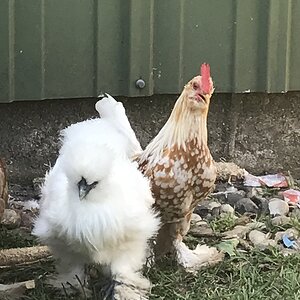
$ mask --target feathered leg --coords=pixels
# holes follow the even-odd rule
[[[113,277],[110,270],[110,267],[106,266],[99,266],[98,264],[97,269],[97,277],[93,277],[97,280],[91,284],[95,287],[96,287],[95,292],[96,290],[96,295],[95,295],[97,299],[110,300],[115,300],[115,289],[118,284],[119,284]]]
[[[156,257],[159,258],[168,253],[171,253],[176,252],[174,241],[180,241],[181,243],[183,236],[185,236],[186,235],[190,227],[191,213],[189,213],[185,218],[175,223],[165,223],[160,229],[158,233],[157,240],[156,239],[155,251]]]
[[[183,238],[187,233],[190,227],[190,224],[192,212],[191,212],[186,215],[186,217],[178,222],[174,223],[168,223],[163,225],[159,231],[155,248],[155,252],[157,259],[167,253],[175,252],[176,258],[179,264],[183,266],[186,270],[192,272],[196,271],[205,266],[215,264],[221,261],[223,257],[223,254],[219,252],[216,248],[203,245],[202,246],[198,245],[194,250],[190,250],[183,242]]]
[[[80,288],[84,285],[85,281],[85,263],[83,259],[80,255],[70,251],[68,251],[68,246],[56,243],[55,246],[49,246],[49,247],[56,261],[56,268],[58,273],[57,277],[49,280],[49,283],[54,286],[61,288],[63,284],[65,288],[71,286],[76,288]]]
[[[158,232],[154,249],[156,259],[158,259],[165,255],[165,254],[174,252],[175,250],[173,242],[176,238],[177,237],[176,232],[177,223],[167,223],[162,225]]]
[[[132,255],[136,255],[133,260],[139,259],[140,261],[139,267],[134,266],[130,257],[129,253],[120,254],[120,256],[112,263],[111,267],[112,273],[116,280],[120,282],[123,282],[127,284],[132,285],[138,288],[146,290],[150,288],[150,284],[149,280],[142,276],[142,275],[139,270],[140,268],[141,270],[143,263],[144,259],[144,253],[140,259],[138,257],[139,253],[137,253],[136,249]]]
[[[213,265],[218,263],[218,262],[222,261],[224,254],[219,252],[215,247],[209,247],[206,245],[200,245],[198,244],[194,250],[190,250],[183,242],[183,237],[187,234],[190,227],[190,223],[191,219],[192,211],[185,216],[185,217],[181,222],[177,223],[176,234],[176,238],[173,244],[176,251],[176,255],[178,263],[184,267],[186,271],[193,272],[197,271],[201,268],[209,265]]]
[[[118,252],[113,261],[111,265],[111,271],[114,281],[114,295],[115,299],[126,300],[137,300],[148,299],[148,294],[151,286],[150,281],[141,274],[140,270],[142,267],[145,260],[146,246],[146,241],[143,243],[134,243],[127,245],[126,249],[123,248],[122,251]]]
[[[103,299],[112,300],[110,299],[119,300],[146,300],[151,286],[150,281],[143,276],[140,271],[145,260],[146,254],[147,239],[138,242],[136,241],[125,244],[117,251],[113,254],[112,261],[109,267],[109,275],[107,272],[106,276],[108,280],[102,280],[102,284],[101,291]],[[97,252],[94,253],[93,261],[97,264],[102,265],[102,256]]]

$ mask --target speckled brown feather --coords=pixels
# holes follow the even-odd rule
[[[155,205],[162,212],[162,221],[165,223],[172,223],[185,218],[187,214],[194,210],[195,206],[203,199],[207,196],[213,187],[216,176],[215,167],[209,150],[207,146],[198,147],[196,140],[187,143],[186,151],[174,145],[171,149],[165,149],[162,159],[167,156],[170,162],[166,168],[165,164],[158,162],[154,168],[147,169],[147,163],[142,164],[140,168],[151,181],[152,185],[152,191],[156,200]],[[178,179],[174,174],[179,171],[189,174],[186,180],[180,184]],[[155,176],[159,172],[164,172],[166,176]],[[175,162],[180,162],[179,167],[175,166]],[[191,201],[186,200],[191,197]]]

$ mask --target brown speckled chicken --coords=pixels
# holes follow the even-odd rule
[[[158,134],[147,147],[139,159],[140,168],[145,175],[151,179],[153,193],[155,200],[155,205],[161,213],[163,225],[159,232],[155,249],[156,255],[160,256],[175,249],[179,263],[188,269],[197,270],[202,266],[219,259],[220,255],[216,249],[198,245],[196,249],[192,251],[181,241],[188,232],[192,213],[197,204],[208,195],[213,188],[216,177],[216,169],[207,144],[207,116],[211,97],[214,91],[213,82],[210,76],[210,66],[204,63],[201,67],[201,75],[195,77],[187,83],[175,104],[174,108],[167,122]]]

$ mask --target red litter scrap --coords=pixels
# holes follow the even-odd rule
[[[248,173],[245,177],[244,185],[247,186],[258,187],[262,186],[273,187],[288,187],[288,182],[285,176],[281,174],[276,174],[260,176],[256,176],[249,174]]]
[[[296,204],[298,206],[300,206],[300,191],[292,189],[288,189],[290,190],[287,190],[282,193],[286,202]]]
[[[281,174],[273,174],[275,175],[270,175],[260,176],[260,181],[264,184],[269,187],[288,187],[288,182],[286,178],[286,177]]]

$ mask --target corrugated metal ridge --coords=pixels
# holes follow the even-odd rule
[[[135,0],[63,0],[39,1],[1,0],[0,8],[0,102],[17,100],[73,98],[80,97],[95,97],[103,90],[115,95],[140,96],[145,95],[179,93],[186,82],[199,72],[199,66],[204,61],[210,63],[217,92],[285,92],[300,89],[300,25],[298,21],[300,17],[300,0],[254,0],[250,1],[236,0],[221,1],[217,0],[206,1],[190,0],[151,0],[147,1]],[[137,79],[142,79],[145,83],[145,87],[141,89],[136,86]]]

